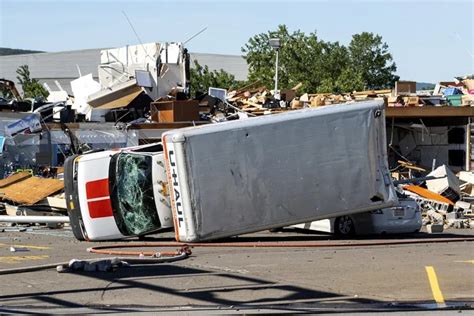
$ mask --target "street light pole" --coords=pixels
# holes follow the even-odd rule
[[[274,78],[275,82],[274,93],[274,97],[276,100],[280,100],[280,95],[278,91],[278,72],[279,54],[279,50],[281,46],[280,43],[280,39],[276,38],[270,38],[269,40],[269,44],[276,52],[275,71],[275,76]]]
[[[275,78],[274,95],[275,99],[278,100],[280,99],[280,95],[278,91],[278,72],[279,54],[279,49],[276,49],[276,54],[275,71]]]

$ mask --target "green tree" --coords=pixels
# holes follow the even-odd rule
[[[362,33],[353,35],[352,39],[348,47],[350,55],[351,63],[355,70],[359,72],[362,76],[363,82],[367,89],[392,88],[399,77],[393,74],[397,68],[389,51],[387,43],[383,42],[381,36],[367,32]]]
[[[18,82],[22,85],[23,93],[23,98],[32,98],[39,97],[48,98],[49,92],[41,85],[37,79],[33,79],[30,77],[30,73],[28,65],[23,65],[18,68],[16,72],[18,76],[17,77]]]
[[[279,52],[279,87],[284,89],[292,87],[300,82],[304,83],[300,91],[313,92],[349,92],[355,90],[361,90],[365,88],[384,88],[392,85],[397,78],[393,74],[397,69],[388,50],[387,44],[383,42],[380,36],[369,33],[354,34],[351,44],[347,47],[337,42],[327,42],[320,40],[315,32],[307,34],[298,30],[290,33],[285,25],[279,25],[277,31],[270,31],[253,36],[242,49],[249,67],[249,81],[251,82],[259,80],[269,87],[272,87],[275,73],[275,52],[269,45],[269,38],[279,38],[281,45]]]
[[[191,95],[196,96],[197,92],[205,93],[208,91],[209,87],[213,87],[229,89],[233,89],[237,87],[240,83],[239,81],[235,80],[235,76],[226,72],[222,69],[218,71],[217,70],[211,71],[206,64],[203,66],[199,64],[197,60],[194,60],[194,66],[191,70],[191,81],[190,85]]]
[[[363,78],[362,73],[350,66],[347,66],[341,73],[337,79],[335,84],[335,88],[336,92],[345,92],[360,91],[364,89],[365,83]]]
[[[313,89],[319,83],[320,79],[317,73],[312,73],[316,65],[318,59],[318,55],[322,53],[323,49],[322,43],[318,39],[316,33],[312,33],[308,35],[298,30],[290,34],[290,33],[285,25],[279,25],[277,30],[264,33],[258,34],[249,39],[248,43],[241,49],[249,67],[249,81],[253,82],[258,80],[268,87],[273,86],[275,73],[275,63],[276,51],[269,46],[269,38],[279,38],[281,46],[279,53],[279,66],[278,79],[280,88],[288,88],[294,86],[300,82],[304,83],[301,90]],[[311,76],[307,75],[311,72]]]

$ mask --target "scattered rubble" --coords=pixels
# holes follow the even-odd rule
[[[445,229],[450,228],[458,228],[456,229],[471,228],[474,224],[474,218],[473,214],[474,206],[471,202],[474,201],[473,196],[471,191],[465,192],[461,188],[472,187],[474,178],[474,172],[461,172],[456,175],[444,165],[427,174],[427,177],[434,177],[438,178],[424,181],[426,187],[411,185],[406,185],[402,187],[408,195],[413,197],[418,203],[423,211],[423,223],[429,233],[441,232]]]

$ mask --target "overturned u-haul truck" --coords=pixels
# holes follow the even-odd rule
[[[288,113],[164,132],[161,143],[68,157],[65,164],[65,187],[68,212],[74,235],[81,240],[108,240],[156,233],[159,229],[174,226],[177,241],[194,242],[230,236],[393,206],[397,201],[387,165],[383,102],[367,102],[355,104],[331,106],[315,109],[293,111]]]
[[[372,101],[348,105],[337,105],[320,108],[294,111],[281,114],[205,126],[188,128],[166,132],[162,137],[176,240],[186,242],[196,242],[231,236],[337,216],[393,206],[398,202],[391,180],[387,164],[384,107],[383,102]]]

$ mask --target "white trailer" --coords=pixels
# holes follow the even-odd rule
[[[281,114],[169,131],[163,134],[166,167],[176,239],[185,242],[198,242],[349,214],[390,207],[398,203],[387,164],[384,106],[380,100],[347,105],[339,105],[294,111]]]

